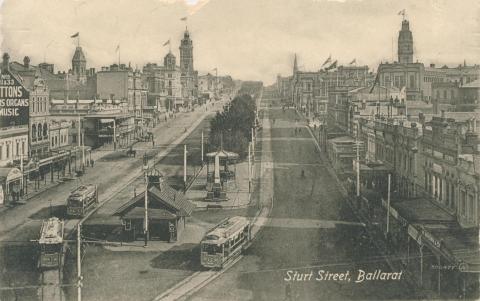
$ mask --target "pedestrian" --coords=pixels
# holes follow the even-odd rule
[[[285,288],[285,300],[290,300],[288,301],[292,300],[292,297],[291,284],[289,283],[288,282]]]
[[[152,139],[152,147],[155,147],[155,141],[156,140]]]

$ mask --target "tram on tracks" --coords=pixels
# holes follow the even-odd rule
[[[245,217],[235,216],[223,220],[205,235],[201,242],[201,265],[208,268],[223,268],[226,262],[240,255],[252,239],[251,234],[251,222]]]
[[[60,268],[63,266],[64,250],[64,222],[56,217],[53,217],[43,221],[40,232],[40,237],[38,241],[39,251],[38,267],[41,269]]]
[[[67,199],[67,215],[74,217],[83,217],[92,209],[98,204],[98,194],[97,185],[87,184],[78,187],[72,191]]]

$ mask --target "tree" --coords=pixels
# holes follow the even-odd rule
[[[255,125],[255,115],[256,107],[255,100],[248,94],[244,94],[235,97],[231,102],[229,106],[225,108],[223,112],[217,112],[216,116],[210,121],[210,134],[209,139],[210,149],[219,149],[222,147],[231,151],[237,152],[241,157],[245,156],[248,150],[248,143],[251,139],[251,130]]]

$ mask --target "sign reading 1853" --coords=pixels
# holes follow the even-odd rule
[[[29,92],[9,71],[5,71],[0,74],[0,127],[5,127],[23,125],[28,125],[29,119]]]

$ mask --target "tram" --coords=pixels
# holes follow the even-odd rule
[[[236,217],[227,218],[222,221],[205,235],[201,242],[201,265],[208,268],[222,268],[226,262],[240,255],[243,249],[245,249],[248,244],[251,240],[251,223],[246,217],[234,216]]]
[[[72,216],[79,217],[83,217],[89,210],[94,208],[98,203],[98,195],[97,186],[92,184],[88,184],[77,187],[74,191],[73,190],[70,194],[67,200],[67,215]]]
[[[64,221],[61,220],[55,217],[52,217],[42,222],[40,234],[40,238],[38,242],[39,246],[39,252],[38,267],[42,269],[53,268],[59,268],[63,265],[64,247],[64,242],[63,238],[64,232]]]

